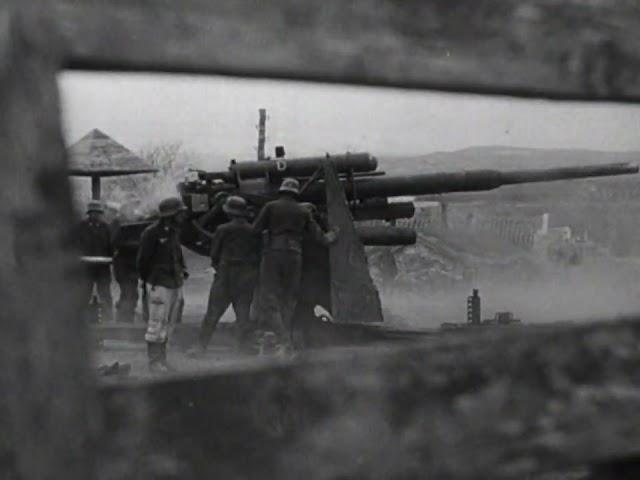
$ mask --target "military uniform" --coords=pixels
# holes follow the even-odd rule
[[[141,237],[140,245],[137,258],[137,267],[140,278],[145,284],[148,290],[149,312],[149,319],[145,339],[148,343],[150,368],[160,365],[166,367],[166,345],[173,327],[179,314],[180,306],[183,300],[183,282],[187,275],[185,264],[179,239],[179,229],[164,218],[146,228]],[[169,213],[176,214],[184,209],[179,199],[173,199],[173,203],[167,207]],[[161,216],[163,211],[161,202]]]
[[[90,257],[111,257],[113,253],[111,238],[111,233],[108,224],[102,220],[94,218],[89,218],[84,220],[77,226],[75,239],[78,243],[82,255]],[[91,297],[95,285],[99,300],[102,308],[103,320],[108,321],[112,319],[111,271],[109,264],[92,264],[87,266],[86,273],[86,284],[85,282],[87,303]],[[100,207],[89,207],[101,211]]]
[[[138,292],[138,275],[136,261],[139,246],[125,242],[120,225],[116,225],[114,229],[113,238],[113,247],[115,251],[113,261],[113,268],[115,280],[119,285],[120,291],[120,295],[116,304],[117,321],[121,322],[132,323],[135,318],[135,309],[137,305],[139,297]]]
[[[236,336],[239,347],[245,347],[251,330],[250,309],[258,276],[260,248],[260,238],[254,231],[251,225],[243,218],[236,218],[218,227],[212,239],[211,254],[212,265],[216,270],[214,281],[211,287],[207,311],[203,320],[199,340],[199,349],[205,349],[221,317],[231,304],[236,317]]]
[[[307,232],[318,242],[327,243],[323,232],[313,218],[311,212],[297,201],[293,196],[297,193],[297,180],[285,179],[280,191],[285,193],[279,199],[269,202],[264,206],[254,224],[254,230],[258,232],[267,231],[266,245],[264,247],[260,269],[261,320],[277,334],[281,343],[288,347],[291,343],[291,324],[297,301],[302,275],[302,245],[304,236]],[[287,188],[287,181],[292,188]]]

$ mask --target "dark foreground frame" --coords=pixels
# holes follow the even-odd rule
[[[369,0],[308,2],[240,0],[139,0],[10,2],[0,5],[0,226],[0,294],[3,307],[1,336],[0,469],[3,478],[207,478],[214,473],[223,478],[302,478],[461,478],[514,477],[554,469],[633,458],[640,450],[639,328],[632,322],[612,322],[595,326],[530,328],[441,336],[410,345],[339,350],[284,365],[258,364],[211,376],[167,379],[141,385],[117,385],[97,387],[91,375],[86,328],[79,317],[78,266],[69,247],[68,228],[72,215],[55,75],[60,68],[186,72],[310,80],[567,99],[634,101],[640,99],[638,9],[634,2],[534,0],[523,2],[462,0],[458,2]]]

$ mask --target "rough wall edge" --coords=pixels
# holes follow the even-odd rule
[[[505,478],[631,457],[640,453],[640,428],[629,417],[640,405],[640,391],[636,379],[640,363],[637,345],[640,338],[640,325],[632,320],[581,326],[556,326],[485,329],[430,336],[417,344],[395,347],[344,348],[320,352],[288,362],[271,362],[193,376],[177,376],[138,383],[104,385],[101,395],[125,393],[144,395],[149,400],[152,428],[149,439],[155,445],[162,445],[167,456],[184,465],[196,465],[203,449],[209,457],[202,470],[224,468],[239,475],[248,475],[250,469],[281,472],[264,478],[336,478],[317,473],[330,464],[336,476],[366,478],[387,468],[388,476],[429,472],[438,478]],[[247,455],[263,452],[252,459],[253,464],[248,466]],[[229,432],[220,438],[210,432]]]
[[[142,0],[76,3],[69,0],[59,0],[43,4],[53,12],[67,46],[66,67],[73,69],[211,74],[338,83],[570,100],[640,101],[640,58],[637,53],[640,40],[631,33],[639,28],[640,9],[633,7],[608,8],[604,3],[586,5],[538,0],[508,3],[497,0],[484,2],[473,17],[468,14],[472,0],[464,0],[446,8],[437,2],[403,2],[401,8],[386,0],[361,0],[347,4],[333,0],[305,10],[290,0],[279,0],[267,3],[219,1],[210,3],[192,0],[175,3],[159,2],[155,4]],[[474,31],[477,40],[470,43],[466,30]]]
[[[55,73],[60,67],[60,51],[50,19],[18,1],[11,0],[0,5],[0,52],[2,68],[0,72],[0,217],[0,287],[3,310],[2,359],[0,417],[2,428],[2,459],[0,470],[2,478],[93,478],[93,457],[90,445],[99,423],[95,409],[95,385],[89,364],[87,332],[80,315],[80,302],[76,296],[80,274],[78,258],[69,246],[69,228],[74,217],[67,175]]]

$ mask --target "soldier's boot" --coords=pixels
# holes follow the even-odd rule
[[[166,373],[170,370],[166,367],[163,362],[163,356],[161,348],[164,344],[157,343],[153,342],[147,342],[148,362],[149,370],[153,373]]]

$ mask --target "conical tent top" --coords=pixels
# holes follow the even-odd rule
[[[94,129],[68,148],[69,162],[69,174],[73,176],[103,177],[156,172],[157,170],[126,148],[98,129]]]
[[[100,177],[106,177],[158,172],[155,168],[149,165],[142,159],[104,133],[97,129],[93,129],[68,149],[69,163],[68,175],[90,177],[92,181],[92,199],[100,199]]]

